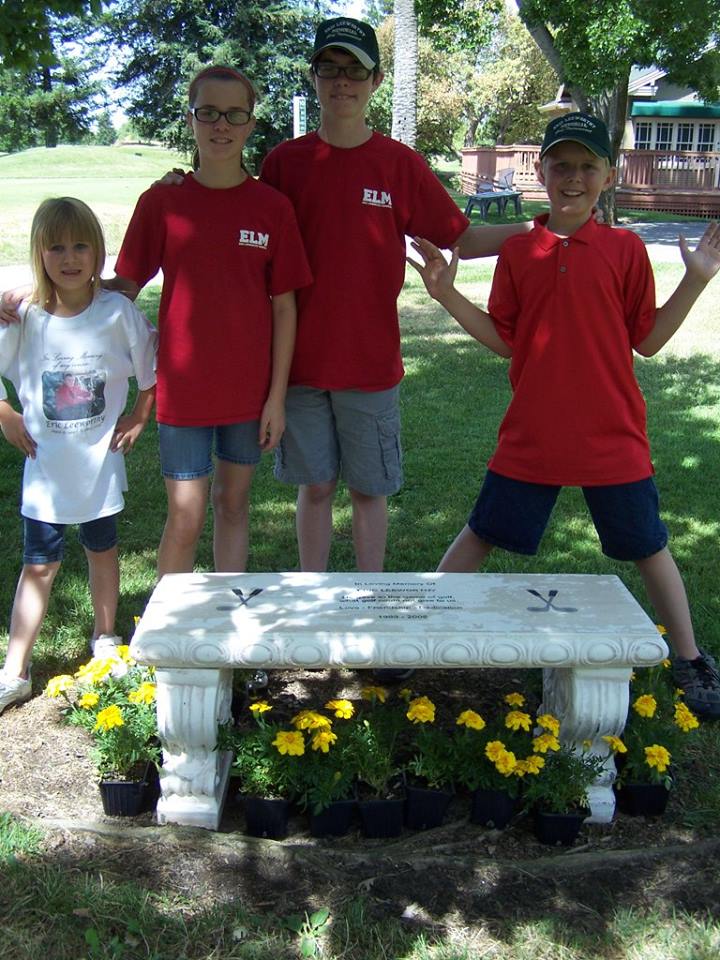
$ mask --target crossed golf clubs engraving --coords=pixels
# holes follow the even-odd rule
[[[527,610],[533,612],[548,612],[552,609],[558,612],[577,612],[577,608],[573,607],[562,607],[554,605],[554,600],[558,593],[556,589],[548,590],[548,597],[546,598],[539,592],[533,589],[528,588],[528,592],[542,601],[546,605],[542,607],[536,606],[528,606]]]
[[[233,593],[239,599],[239,606],[247,606],[252,599],[262,593],[264,588],[253,588],[246,596],[242,589],[238,588],[231,588]],[[223,604],[215,608],[220,611],[224,611],[236,609],[238,605]]]

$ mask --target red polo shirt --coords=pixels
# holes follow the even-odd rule
[[[633,370],[633,349],[653,328],[656,308],[653,274],[643,242],[633,232],[599,226],[591,219],[569,238],[560,238],[546,230],[547,215],[536,219],[533,231],[513,237],[503,245],[492,285],[489,310],[501,337],[513,349],[509,375],[514,395],[499,429],[498,446],[488,465],[499,474],[528,482],[575,486],[615,484],[642,480],[653,473],[646,430],[646,407]]]

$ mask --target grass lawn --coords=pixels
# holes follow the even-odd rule
[[[410,270],[400,303],[406,370],[402,396],[406,482],[391,502],[387,570],[433,570],[474,502],[509,394],[506,363],[477,346],[440,308],[428,301],[418,277]],[[33,924],[54,923],[58,914],[84,917],[85,945],[72,952],[78,925],[57,920],[57,957],[120,958],[278,958],[295,956],[277,917],[247,917],[240,904],[222,904],[196,924],[189,905],[177,890],[152,896],[138,883],[105,885],[102,877],[76,869],[68,873],[52,858],[39,862],[37,833],[0,816],[0,861],[7,885],[1,942],[3,957],[26,959],[23,912],[32,909]],[[720,279],[701,298],[676,339],[656,358],[637,361],[638,376],[648,402],[650,435],[665,520],[670,528],[672,548],[685,578],[700,641],[712,652],[720,655],[720,601],[717,584],[720,521],[716,488],[720,470]],[[587,939],[563,939],[550,921],[534,917],[502,940],[478,939],[482,916],[462,944],[401,935],[397,920],[366,920],[360,895],[337,921],[344,935],[310,956],[358,960],[582,960],[628,957],[638,960],[707,960],[720,954],[720,925],[681,907],[675,915],[659,914],[647,903],[617,903],[605,936],[589,945]],[[82,197],[101,215],[114,251],[138,193],[178,160],[157,147],[36,150],[0,159],[1,262],[21,261],[31,214],[41,197],[68,193]],[[150,425],[128,461],[130,491],[120,525],[122,577],[118,632],[128,636],[134,615],[141,613],[154,583],[156,550],[164,521],[165,499],[158,465],[156,428]],[[486,569],[502,572],[616,573],[644,605],[644,594],[634,568],[604,559],[578,491],[564,491],[538,557],[526,560],[497,551]],[[74,669],[85,659],[92,622],[83,552],[71,534],[33,662],[36,691],[50,675]],[[296,570],[293,491],[274,483],[268,456],[257,471],[252,502],[250,570]],[[0,606],[8,619],[21,560],[21,531],[17,508],[22,463],[17,450],[0,443]],[[720,766],[717,731],[705,727],[692,769],[694,801],[683,821],[712,834],[720,814]],[[330,569],[353,569],[348,498],[340,494]],[[461,265],[458,282],[473,299],[486,301],[492,274],[489,267]],[[680,279],[681,267],[663,263],[655,269],[661,302]],[[198,569],[212,569],[209,522],[197,558]],[[148,289],[138,303],[153,318],[157,316],[158,290]]]

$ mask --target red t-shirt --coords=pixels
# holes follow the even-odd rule
[[[155,186],[140,196],[117,259],[116,272],[142,286],[162,268],[163,284],[159,312],[156,413],[158,422],[179,426],[219,425],[258,419],[269,390],[272,356],[272,297],[307,285],[312,279],[291,204],[280,193],[250,177],[234,189],[208,189],[189,174],[181,186]]]
[[[290,382],[323,389],[380,391],[396,385],[403,375],[397,305],[405,274],[405,235],[420,235],[443,247],[452,247],[469,223],[420,155],[396,141],[376,133],[363,145],[348,150],[329,145],[315,133],[279,145],[265,158],[260,177],[292,200],[315,281],[298,294],[298,334]]]
[[[499,430],[499,444],[488,466],[499,474],[529,482],[574,486],[615,484],[642,480],[653,473],[646,430],[646,406],[633,371],[633,348],[647,336],[654,325],[656,308],[652,269],[643,242],[630,231],[599,226],[591,219],[569,238],[559,238],[544,227],[548,215],[536,219],[532,232],[512,237],[503,244],[490,295],[489,310],[501,337],[513,349],[509,375],[514,394]]]

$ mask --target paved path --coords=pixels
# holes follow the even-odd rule
[[[661,262],[682,263],[678,245],[678,235],[682,231],[692,247],[696,246],[706,226],[706,222],[692,221],[693,222],[645,223],[637,223],[627,227],[640,234],[646,244],[652,262]],[[31,277],[29,265],[0,266],[0,291],[20,284],[29,283]],[[116,257],[108,257],[106,263],[105,276],[112,276]],[[158,285],[161,281],[161,273],[149,283]],[[493,258],[484,258],[485,263]]]

